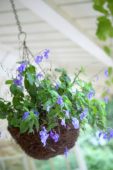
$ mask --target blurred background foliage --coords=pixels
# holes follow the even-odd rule
[[[93,135],[93,130],[91,133],[87,133],[87,134],[80,138],[80,145],[83,150],[83,151],[85,158],[87,164],[88,170],[113,170],[113,163],[112,165],[113,159],[113,140],[109,141],[99,140],[100,139],[96,136],[95,138]],[[107,116],[107,126],[111,128],[113,128],[113,96],[109,101],[106,106]]]
[[[98,137],[92,137],[91,133],[88,133],[88,134],[81,137],[80,146],[82,147],[83,151],[86,161],[88,169],[89,170],[113,170],[113,163],[112,165],[113,159],[113,140],[105,142],[106,141],[100,141]],[[107,126],[113,128],[113,96],[109,101],[106,106],[107,116]]]
[[[104,51],[110,56],[112,56],[113,52],[111,41],[112,38],[113,40],[113,0],[93,0],[93,5],[94,11],[95,9],[98,13],[99,14],[97,18],[97,25],[96,34],[99,40],[106,42],[105,45],[103,47]],[[107,42],[107,41],[109,41],[109,45]]]

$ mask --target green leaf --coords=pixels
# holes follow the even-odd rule
[[[111,79],[112,85],[113,83],[113,76]]]
[[[112,83],[110,82],[112,81],[106,80],[105,83],[109,86],[111,86]]]
[[[31,86],[32,85],[35,83],[36,77],[36,71],[34,66],[32,65],[28,65],[30,66],[26,68],[25,75],[25,79],[27,79]]]
[[[112,55],[111,47],[110,49],[108,46],[104,46],[103,48],[106,53],[110,56]]]
[[[59,124],[55,122],[51,122],[51,124],[50,122],[47,128],[47,131],[49,131],[58,125]]]
[[[8,80],[4,83],[8,84],[12,84],[13,82],[13,80]]]
[[[63,72],[61,76],[59,78],[62,84],[61,85],[63,84],[66,89],[67,87],[67,86],[71,85],[71,80],[69,76],[68,76],[66,72]]]
[[[98,27],[96,33],[97,37],[101,40],[105,40],[103,41],[108,40],[106,39],[110,37],[113,36],[112,33],[113,35],[113,28],[111,22],[107,17],[103,16],[99,17],[98,18]]]
[[[25,73],[30,73],[35,75],[36,74],[36,70],[34,66],[33,65],[29,65],[29,67],[27,67]]]
[[[102,96],[103,98],[108,95],[108,92],[106,91],[105,90],[102,94]]]
[[[8,107],[7,109],[8,105],[3,102],[5,101],[0,101],[0,119],[5,119],[7,117],[8,111]]]
[[[113,72],[113,68],[111,67],[109,67],[108,70],[109,76],[111,76]]]
[[[26,108],[34,108],[35,107],[35,103],[31,101],[30,97],[27,97],[27,98],[23,100],[23,107]],[[23,109],[27,111],[29,110]]]
[[[28,132],[30,133],[33,133],[34,131],[34,120],[33,119],[29,122],[29,126],[28,124],[29,128]]]
[[[23,98],[19,96],[14,96],[12,102],[13,100],[13,104],[14,108],[18,110],[19,109],[20,111],[23,107],[23,106],[22,102]]]
[[[66,105],[69,105],[67,106],[72,107],[72,104],[68,97],[65,95],[62,96],[64,103],[66,103]]]
[[[21,96],[25,96],[23,94],[23,92],[22,88],[17,86],[14,84],[13,83],[10,87],[10,90],[13,95],[17,96],[17,95]]]
[[[53,103],[51,99],[50,99],[43,104],[43,109],[46,110],[49,105],[50,107],[54,104]]]
[[[107,0],[108,4],[108,7],[110,11],[112,16],[113,16],[113,0]]]
[[[104,13],[102,14],[108,15],[108,12],[106,8],[105,10],[105,6],[106,0],[93,0],[93,8],[99,12]]]
[[[39,129],[39,120],[38,119],[34,119],[34,125],[37,130]]]
[[[50,93],[52,97],[56,97],[57,98],[59,94],[54,90],[49,90]]]
[[[27,79],[27,76],[25,76],[24,83],[26,89],[29,94],[32,98],[35,103],[35,101],[37,92],[37,88],[34,82],[32,86],[32,83],[28,82],[31,81]]]
[[[13,126],[14,127],[19,127],[20,129],[20,121],[21,123],[20,119],[18,119],[15,117],[9,117],[8,115],[8,121],[9,125]]]
[[[29,123],[26,119],[25,121],[21,121],[20,126],[20,133],[26,133],[24,132],[28,131],[29,127]]]
[[[60,72],[61,73],[66,71],[62,68],[63,69],[55,68],[56,73],[57,72]]]
[[[27,79],[32,86],[34,82],[35,84],[35,79],[34,75],[28,72],[27,75]]]

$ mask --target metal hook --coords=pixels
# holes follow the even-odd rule
[[[27,34],[24,32],[22,32],[18,34],[18,40],[21,42],[25,42],[27,37]]]

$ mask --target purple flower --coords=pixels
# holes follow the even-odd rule
[[[68,154],[68,149],[69,148],[65,147],[64,152],[65,157],[67,158]]]
[[[61,121],[61,125],[65,127],[66,127],[65,119],[62,119]]]
[[[21,86],[22,85],[22,81],[17,79],[14,79],[14,84],[18,86]]]
[[[113,129],[109,129],[108,132],[105,132],[103,138],[109,140],[113,138]]]
[[[41,79],[43,76],[44,75],[40,72],[39,72],[36,77],[39,79]]]
[[[49,49],[45,49],[43,53],[43,56],[47,59],[48,59],[50,51]]]
[[[101,130],[98,134],[99,139],[103,134],[103,132]]]
[[[80,120],[82,120],[87,116],[88,112],[88,108],[85,108],[81,114],[80,115]]]
[[[110,129],[109,134],[110,138],[113,138],[113,129]]]
[[[103,139],[108,139],[108,135],[106,131],[104,134],[103,132]]]
[[[27,64],[28,63],[25,62],[21,63],[21,64],[17,69],[19,73],[23,73],[21,72],[25,71]]]
[[[108,70],[107,68],[104,72],[105,77],[108,77],[109,75]]]
[[[62,107],[63,103],[63,100],[61,96],[59,96],[57,100],[57,104],[61,105]]]
[[[87,96],[90,101],[92,99],[94,95],[94,91],[92,89],[88,94]]]
[[[19,75],[17,75],[16,79],[13,80],[15,81],[13,81],[15,85],[20,86],[22,85],[22,77],[19,73]]]
[[[103,138],[105,140],[109,140],[110,138],[109,134],[110,133],[106,132],[101,131],[100,133],[99,131],[99,136],[98,134],[99,138]]]
[[[53,142],[58,142],[59,138],[59,134],[55,133],[57,132],[50,131],[50,137],[55,141]]]
[[[34,113],[37,117],[39,114],[39,112],[38,111],[34,111]]]
[[[29,112],[24,112],[22,119],[25,120],[28,118],[29,114]]]
[[[35,61],[38,65],[41,61],[42,63],[43,56],[41,55],[35,57]]]
[[[106,96],[104,97],[104,101],[106,104],[110,101],[109,100],[108,96]]]
[[[39,133],[41,141],[43,144],[43,146],[46,146],[46,142],[49,136],[49,134],[47,132],[46,128],[44,126],[41,131]]]
[[[75,129],[79,129],[79,120],[77,118],[73,117],[72,118],[72,123]]]
[[[57,82],[55,86],[56,90],[60,89],[59,88],[59,84]]]
[[[106,140],[111,140],[109,139],[113,138],[113,129],[108,130],[110,131],[104,132],[100,132],[99,134],[99,138],[102,138]]]

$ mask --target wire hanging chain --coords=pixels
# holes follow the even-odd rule
[[[12,6],[13,11],[16,21],[16,25],[17,23],[18,29],[20,34],[23,33],[21,25],[17,14],[16,8],[14,2],[14,0],[10,0],[10,2]]]
[[[11,4],[14,16],[15,16],[16,23],[18,28],[19,34],[18,35],[18,39],[22,44],[22,49],[23,53],[22,56],[22,60],[26,59],[27,51],[24,49],[26,49],[26,36],[27,36],[25,32],[23,32],[21,24],[19,20],[19,18],[17,14],[16,6],[15,5],[14,0],[9,0]],[[26,55],[25,52],[26,51]],[[28,59],[28,56],[27,57]]]
[[[26,44],[26,35],[27,37],[26,32],[23,32],[22,29],[21,24],[19,20],[19,17],[18,17],[16,8],[14,2],[14,0],[9,0],[11,4],[13,11],[15,17],[16,23],[18,27],[19,32],[18,36],[19,42],[20,40],[22,42],[22,46],[23,50],[22,48],[23,53],[22,56],[23,54],[22,59],[23,60],[27,58],[27,60],[30,60],[28,55],[29,55],[30,53],[31,57],[35,57],[34,56]],[[44,74],[45,76],[45,73],[40,64],[38,64],[38,65],[40,69]]]

